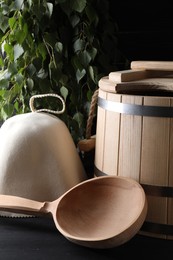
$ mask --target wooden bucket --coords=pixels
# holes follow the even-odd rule
[[[124,95],[109,91],[109,82],[106,81],[99,86],[97,114],[96,142],[95,151],[95,176],[108,175],[126,176],[138,181],[143,187],[147,197],[148,205],[148,211],[146,220],[139,233],[149,236],[167,239],[173,239],[173,97],[146,96],[132,95]]]

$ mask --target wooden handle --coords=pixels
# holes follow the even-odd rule
[[[173,61],[132,61],[131,64],[131,69],[134,70],[140,69],[143,70],[152,70],[169,71],[173,71]]]
[[[45,202],[39,202],[23,198],[15,196],[5,195],[0,195],[0,210],[17,213],[33,215],[34,214],[43,213],[47,213],[45,209],[44,210]]]
[[[140,70],[132,69],[134,70],[129,69],[131,70],[117,71],[109,73],[109,80],[115,83],[123,82],[127,82],[136,80],[140,80],[146,78],[147,78],[147,74],[146,70]]]
[[[92,138],[82,140],[81,139],[78,143],[79,150],[84,152],[88,152],[94,149],[95,148],[96,136],[97,135],[93,135],[93,136],[90,137]]]
[[[131,70],[117,71],[109,73],[109,79],[110,83],[118,83],[129,82],[146,79],[149,78],[159,78],[169,76],[171,73],[171,71],[163,71],[157,70],[139,69],[129,69]]]

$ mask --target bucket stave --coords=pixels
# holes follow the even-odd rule
[[[97,117],[96,139],[95,154],[95,176],[108,175],[113,175],[129,177],[138,181],[143,187],[147,196],[148,204],[148,211],[146,219],[139,233],[150,236],[167,239],[173,239],[173,162],[172,158],[173,152],[173,97],[149,96],[116,94],[115,92],[107,91],[102,84],[99,87]]]

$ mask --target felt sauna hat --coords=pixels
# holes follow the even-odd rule
[[[60,196],[69,189],[79,183],[86,179],[86,174],[74,143],[68,129],[63,121],[62,121],[56,116],[49,113],[45,113],[43,109],[35,111],[32,107],[32,112],[13,116],[5,121],[0,128],[0,194],[19,196],[40,201],[44,201],[53,200]],[[30,107],[33,103],[33,98],[30,102]],[[62,100],[64,107],[64,102],[61,97],[57,96]],[[44,95],[38,95],[35,97],[40,97]],[[64,108],[58,112],[63,112]]]

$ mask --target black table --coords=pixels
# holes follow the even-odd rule
[[[131,240],[124,244],[115,248],[107,249],[93,249],[80,246],[69,241],[57,230],[54,224],[53,219],[45,217],[17,218],[0,217],[0,260],[17,260],[21,259],[28,260],[52,260],[56,259],[61,260],[79,260],[106,260],[141,259],[165,259],[163,260],[173,259],[173,240],[167,240],[143,236],[138,234],[131,239]]]

